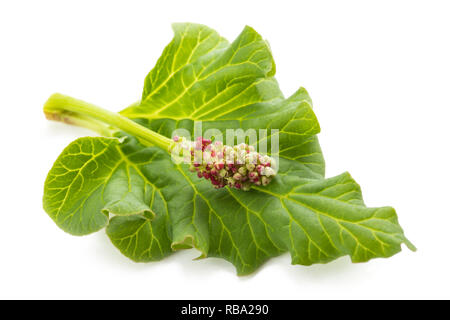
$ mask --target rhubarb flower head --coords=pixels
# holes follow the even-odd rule
[[[172,154],[178,154],[183,151],[185,163],[190,163],[190,172],[196,172],[198,177],[207,179],[213,184],[215,188],[222,188],[226,186],[247,191],[253,186],[267,186],[276,174],[275,168],[277,162],[271,157],[266,155],[262,155],[255,151],[254,147],[243,143],[233,146],[224,145],[223,143],[218,141],[214,142],[208,139],[198,138],[194,141],[190,141],[183,137],[175,136],[173,139]]]

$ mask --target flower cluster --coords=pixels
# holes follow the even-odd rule
[[[200,137],[194,141],[190,141],[183,137],[175,136],[173,139],[175,143],[173,149],[179,154],[180,150],[185,152],[185,162],[190,163],[190,172],[197,172],[198,178],[204,178],[211,181],[215,188],[222,188],[226,186],[247,191],[254,185],[258,186],[263,185],[267,185],[276,174],[274,168],[276,164],[274,159],[266,155],[262,155],[255,151],[254,147],[246,144],[242,143],[233,147],[225,145],[220,141],[212,142],[211,140]]]

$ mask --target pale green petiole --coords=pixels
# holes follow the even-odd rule
[[[154,145],[162,148],[168,150],[173,141],[166,137],[146,128],[131,120],[117,113],[106,110],[97,106],[59,93],[54,93],[47,101],[44,106],[44,113],[48,119],[88,128],[105,136],[110,136],[118,129],[128,133],[138,138],[143,143],[147,145]]]

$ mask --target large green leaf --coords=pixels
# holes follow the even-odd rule
[[[174,26],[175,36],[146,79],[141,102],[124,110],[122,114],[153,130],[170,137],[175,129],[183,128],[193,132],[194,121],[202,121],[203,129],[216,128],[225,134],[225,129],[269,129],[280,129],[279,173],[268,186],[254,188],[247,192],[227,188],[215,190],[210,183],[187,170],[187,166],[173,163],[167,151],[154,147],[145,147],[134,137],[121,133],[115,138],[80,138],[67,147],[54,164],[45,183],[44,207],[57,224],[67,232],[79,235],[91,233],[105,227],[112,242],[125,256],[139,262],[159,260],[175,250],[194,247],[200,251],[200,257],[220,257],[234,264],[239,275],[251,273],[266,260],[285,252],[290,252],[293,264],[325,263],[345,255],[350,256],[353,262],[361,262],[378,257],[388,257],[400,251],[402,242],[414,249],[399,226],[395,210],[389,207],[369,208],[364,205],[359,185],[347,173],[325,180],[323,159],[316,135],[320,129],[307,92],[301,88],[289,98],[284,98],[274,78],[275,68],[269,47],[253,29],[247,27],[231,45],[210,28],[192,24],[178,24]]]

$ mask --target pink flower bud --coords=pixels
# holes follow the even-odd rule
[[[218,180],[214,177],[211,177],[211,183],[215,186],[216,186],[220,184]]]
[[[253,171],[249,173],[249,178],[251,179],[255,179],[253,178],[258,177],[258,173]]]

